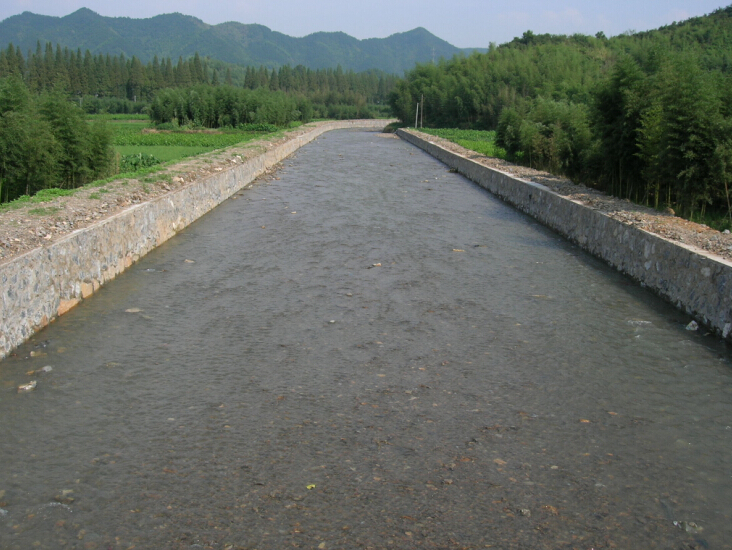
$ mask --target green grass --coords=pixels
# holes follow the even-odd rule
[[[122,185],[127,185],[129,179],[139,179],[143,176],[149,174],[153,174],[161,171],[165,169],[162,165],[158,165],[149,167],[133,172],[120,173],[100,180],[96,180],[85,185],[84,188],[97,188],[102,187],[111,182],[118,182]],[[165,176],[161,176],[156,179],[166,179]]]
[[[226,129],[215,133],[200,131],[180,130],[149,133],[142,131],[151,127],[148,121],[132,120],[109,124],[113,132],[115,149],[122,156],[142,153],[148,155],[152,155],[164,163],[168,163],[174,161],[261,138],[265,136],[271,137],[282,132],[280,131],[268,133],[259,131]]]
[[[145,114],[141,114],[100,114],[86,115],[87,120],[93,121],[100,120],[114,122],[122,122],[126,121],[133,120],[149,121],[149,116]]]
[[[147,115],[88,115],[87,120],[104,120],[109,122],[109,128],[113,133],[115,150],[121,155],[130,155],[142,153],[151,155],[168,165],[185,158],[238,144],[263,138],[273,139],[287,131],[283,129],[272,132],[255,131],[251,129],[243,130],[228,129],[215,133],[180,130],[171,132],[143,133],[143,129],[151,127]],[[121,180],[124,186],[127,179],[145,179],[142,190],[147,193],[150,189],[147,184],[156,181],[172,181],[169,174],[154,175],[165,169],[163,164],[144,168],[135,172],[121,173],[86,184],[84,188],[101,188],[108,183]],[[74,189],[45,189],[32,196],[22,196],[8,203],[0,203],[0,211],[13,210],[32,204],[47,202],[59,196],[73,195]],[[35,208],[32,213],[40,215],[52,213],[53,208]],[[91,194],[90,198],[99,199],[106,189],[99,189]],[[300,126],[300,123],[293,123],[290,128]]]
[[[10,202],[0,204],[0,211],[5,210],[13,210],[27,205],[51,201],[57,197],[64,196],[71,196],[76,190],[68,189],[63,189],[53,188],[41,190],[32,196],[24,195]]]
[[[131,155],[141,153],[154,156],[164,163],[170,163],[181,159],[240,144],[264,138],[272,139],[283,134],[287,129],[281,129],[271,132],[256,131],[247,129],[243,130],[226,129],[216,133],[183,130],[179,131],[148,133],[142,133],[143,129],[151,127],[146,123],[134,121],[113,126],[115,149],[120,155]],[[298,127],[300,123],[293,124],[288,129]]]
[[[135,128],[129,128],[137,124],[121,125],[122,132],[115,132],[114,145],[119,146],[140,146],[191,147],[222,148],[234,145],[241,142],[263,137],[262,133],[254,132],[209,133],[199,132],[175,132],[143,133]]]
[[[495,144],[496,135],[495,131],[464,130],[456,129],[427,129],[421,128],[422,132],[452,141],[468,149],[490,157],[500,158],[505,160],[507,155],[505,150]]]
[[[99,119],[110,121],[109,127],[112,132],[115,151],[121,156],[142,154],[151,155],[165,164],[253,140],[280,134],[282,130],[275,132],[261,132],[259,127],[240,130],[228,129],[215,132],[193,131],[185,129],[161,132],[142,132],[151,128],[148,117],[136,115],[95,115],[89,117],[90,120]],[[143,168],[133,173],[119,174],[110,179],[102,180],[102,184],[112,180],[128,177],[135,177],[159,171],[162,167]],[[93,186],[99,185],[94,181]]]
[[[41,216],[52,215],[58,212],[61,209],[57,207],[41,207],[37,208],[31,209],[27,212],[32,215],[37,215]]]
[[[215,149],[212,147],[190,146],[116,146],[115,149],[121,156],[141,153],[153,156],[163,162],[167,162],[205,153]]]

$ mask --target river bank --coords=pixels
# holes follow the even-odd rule
[[[389,121],[365,120],[361,121],[324,122],[306,125],[272,140],[266,139],[212,152],[175,165],[149,179],[121,181],[106,185],[103,194],[93,187],[85,188],[70,196],[60,197],[51,202],[31,205],[0,214],[0,241],[2,252],[0,263],[0,283],[3,289],[0,331],[0,359],[33,334],[95,292],[146,254],[276,165],[303,145],[330,130],[357,127],[380,129]]]
[[[513,206],[531,216],[651,290],[724,338],[732,337],[732,235],[719,233],[703,226],[611,197],[551,175],[476,154],[453,143],[417,131],[400,129],[399,136],[422,149]]]

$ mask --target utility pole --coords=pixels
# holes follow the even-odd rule
[[[417,129],[418,128],[419,112],[420,105],[418,101],[415,117],[415,129]]]
[[[422,93],[421,102],[422,107],[421,114],[421,128],[423,128],[423,124],[424,106],[424,96]]]

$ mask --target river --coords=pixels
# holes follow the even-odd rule
[[[686,330],[687,316],[409,144],[372,131],[350,130],[327,133],[285,161],[279,171],[241,192],[160,247],[0,363],[0,547],[4,549],[279,549],[432,548],[571,549],[732,548],[732,357],[726,344],[712,335]],[[36,390],[18,393],[16,387],[37,379]]]

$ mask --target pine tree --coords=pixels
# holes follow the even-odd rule
[[[188,63],[183,61],[182,57],[179,57],[178,63],[176,67],[176,73],[175,82],[176,86],[186,87],[191,85],[191,76],[190,69]]]
[[[175,77],[171,58],[169,57],[165,59],[165,64],[163,72],[164,83],[164,87],[171,87],[175,85]]]
[[[209,79],[209,69],[207,61],[205,59],[202,61],[203,77],[203,83],[208,84],[209,84],[210,80]]]
[[[55,70],[55,82],[59,85],[61,89],[68,91],[69,85],[68,70],[60,44],[57,44],[55,52],[55,58],[54,62]]]
[[[141,63],[137,57],[133,55],[129,65],[129,75],[127,85],[127,98],[136,101],[142,99],[142,96],[146,82],[144,69]]]
[[[4,78],[11,75],[8,62],[5,50],[0,50],[0,78]]]
[[[53,48],[51,42],[46,42],[43,60],[43,72],[45,76],[45,81],[44,85],[45,89],[49,89],[53,87],[57,80],[57,76],[55,68],[55,60]]]
[[[81,93],[85,95],[96,92],[99,88],[99,84],[97,81],[93,58],[90,51],[87,49],[84,55],[83,65],[84,81],[85,86]]]
[[[191,78],[193,83],[204,83],[204,73],[203,68],[199,54],[195,52],[192,65],[191,72]]]
[[[277,69],[272,69],[272,72],[269,81],[269,89],[272,91],[278,91],[279,89],[279,81],[278,74],[276,70]]]

